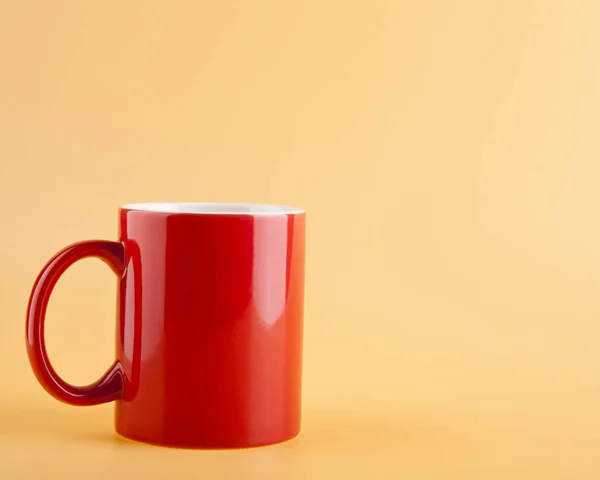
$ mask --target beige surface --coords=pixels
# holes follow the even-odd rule
[[[144,471],[151,477],[262,478],[324,478],[330,474],[361,478],[451,478],[600,479],[600,215],[600,55],[600,3],[593,1],[468,1],[134,2],[0,0],[0,379],[0,478],[68,478],[90,467],[90,478],[118,478]],[[166,200],[269,202],[301,206],[308,210],[305,393],[306,428],[298,440],[279,447],[241,452],[185,452],[153,449],[113,440],[109,407],[77,409],[57,404],[40,389],[28,367],[24,347],[24,313],[30,286],[43,263],[58,249],[75,240],[116,236],[116,208],[124,202]],[[114,327],[114,277],[101,262],[86,261],[71,269],[58,286],[48,312],[48,345],[55,367],[71,382],[88,383],[111,362]]]

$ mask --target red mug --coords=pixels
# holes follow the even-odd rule
[[[300,432],[305,242],[305,213],[301,209],[266,205],[191,203],[146,203],[121,206],[120,212],[120,241],[85,241],[66,247],[49,261],[38,276],[29,299],[26,334],[29,359],[36,377],[49,394],[67,404],[85,406],[115,401],[115,430],[123,437],[157,445],[192,448],[239,448],[273,444],[292,439]],[[87,257],[96,257],[108,264],[118,277],[116,345],[116,361],[98,381],[82,387],[69,384],[56,373],[49,360],[44,341],[44,319],[50,293],[63,272],[76,261]]]

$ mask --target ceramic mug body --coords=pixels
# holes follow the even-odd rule
[[[305,213],[300,209],[261,205],[225,204],[163,203],[124,205],[120,211],[120,242],[94,241],[74,244],[60,252],[42,270],[31,295],[27,326],[28,353],[35,375],[49,393],[64,402],[76,405],[91,405],[115,400],[115,431],[127,438],[160,445],[197,448],[238,448],[278,443],[292,438],[300,432],[301,400]],[[119,276],[116,360],[100,380],[86,387],[76,387],[63,381],[53,369],[48,359],[43,340],[44,316],[49,295],[62,272],[78,259],[91,256],[102,258]]]

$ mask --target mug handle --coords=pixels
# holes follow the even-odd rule
[[[56,373],[49,360],[45,344],[44,325],[47,306],[52,290],[63,273],[78,260],[95,256],[103,261],[119,276],[124,275],[125,251],[122,243],[99,240],[92,240],[75,243],[58,252],[43,268],[35,283],[29,300],[26,327],[27,349],[30,363],[38,381],[47,392],[58,400],[71,405],[88,406],[109,402],[121,398],[123,393],[123,374],[120,364],[117,360],[98,381],[84,387],[74,386],[65,381]]]

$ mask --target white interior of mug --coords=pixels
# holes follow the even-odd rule
[[[201,214],[238,215],[242,214],[251,215],[267,215],[290,214],[297,214],[305,211],[299,208],[284,206],[253,204],[219,203],[172,202],[165,202],[163,203],[140,203],[126,204],[121,206],[122,209],[150,212],[171,213]]]

